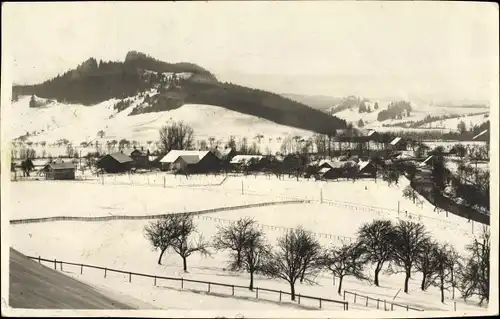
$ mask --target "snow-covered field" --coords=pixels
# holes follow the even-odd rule
[[[468,128],[472,126],[480,124],[490,119],[483,114],[479,115],[469,116],[466,114],[484,112],[489,112],[488,108],[447,107],[440,107],[422,104],[418,104],[411,102],[412,106],[411,116],[400,119],[391,119],[380,122],[377,119],[378,113],[382,110],[386,110],[390,101],[378,101],[379,106],[379,110],[374,110],[374,102],[369,102],[365,104],[373,110],[369,113],[359,113],[358,108],[349,109],[333,114],[336,116],[356,125],[361,118],[364,123],[365,128],[377,129],[379,131],[396,131],[404,129],[400,127],[384,127],[383,124],[389,124],[391,125],[404,122],[412,121],[416,122],[422,120],[428,115],[435,116],[443,116],[453,114],[461,115],[461,117],[457,118],[434,122],[426,124],[418,128],[404,128],[406,130],[422,131],[422,129],[442,130],[446,131],[457,130],[458,123],[463,120]]]
[[[221,107],[209,105],[187,104],[175,110],[142,114],[131,116],[127,116],[140,101],[138,96],[132,98],[133,104],[118,114],[113,108],[114,104],[119,101],[114,99],[91,106],[87,106],[72,104],[64,104],[53,101],[46,101],[45,107],[35,108],[29,108],[30,96],[22,96],[18,101],[13,103],[9,115],[11,126],[9,130],[11,139],[37,130],[38,135],[30,136],[29,140],[33,143],[43,141],[50,145],[63,138],[67,139],[75,146],[79,146],[81,142],[93,142],[98,141],[100,145],[105,145],[106,141],[126,139],[130,141],[135,140],[145,147],[147,141],[157,141],[159,136],[158,129],[169,122],[174,121],[182,121],[194,128],[195,139],[208,141],[209,137],[214,137],[216,141],[221,141],[221,148],[229,141],[230,135],[235,137],[236,142],[246,137],[249,146],[255,141],[263,153],[269,148],[273,154],[280,149],[281,143],[280,139],[290,136],[301,136],[305,138],[311,136],[313,132],[280,125],[262,118],[231,111]],[[67,152],[65,147],[46,147],[46,152],[54,156],[63,155]],[[260,144],[255,138],[256,132],[264,132]],[[105,133],[102,139],[96,135],[102,129]],[[38,155],[42,148],[36,149]]]
[[[249,176],[245,177],[229,177],[222,185],[168,188],[154,186],[118,185],[112,183],[84,182],[16,182],[10,184],[10,219],[64,215],[76,216],[135,215],[155,214],[168,212],[209,208],[283,199],[301,198],[314,199],[316,203],[263,207],[214,213],[194,217],[199,230],[207,239],[215,234],[217,224],[224,224],[246,216],[254,218],[272,243],[288,229],[301,225],[312,232],[324,246],[355,236],[356,230],[362,223],[378,218],[394,220],[412,218],[421,220],[438,241],[452,243],[460,252],[471,241],[473,226],[475,234],[479,233],[480,226],[471,224],[456,216],[433,212],[433,206],[426,202],[417,208],[410,200],[400,198],[407,181],[402,179],[399,186],[388,187],[383,181],[329,182],[297,181],[293,179],[278,180],[274,177]],[[248,275],[225,271],[227,254],[222,251],[206,258],[195,254],[188,258],[188,273],[182,272],[182,259],[171,251],[165,255],[161,266],[157,264],[158,253],[153,251],[144,237],[143,229],[148,221],[112,221],[108,222],[58,222],[10,225],[10,245],[23,253],[29,255],[163,276],[181,277],[243,286],[248,284]],[[86,269],[81,277],[78,269],[65,268],[83,281],[118,291],[160,308],[181,309],[188,307],[214,307],[250,309],[254,307],[272,310],[286,305],[273,302],[279,297],[270,293],[261,297],[267,300],[256,304],[249,291],[235,293],[239,298],[232,299],[227,296],[227,288],[217,287],[213,291],[226,297],[218,297],[192,294],[198,304],[189,301],[189,293],[178,291],[177,283],[161,283],[169,289],[154,288],[152,280],[133,277],[133,283],[128,284],[128,277],[110,273],[105,280],[101,271],[94,273]],[[399,293],[394,302],[428,310],[453,310],[453,302],[448,294],[445,304],[440,304],[438,291],[432,287],[426,292],[419,291],[420,274],[410,281],[410,294]],[[346,277],[343,289],[376,298],[391,300],[402,286],[403,278],[398,275],[390,276],[382,275],[380,287]],[[318,285],[297,284],[297,292],[306,295],[340,300],[330,274],[324,273],[317,278]],[[255,283],[257,287],[288,291],[288,283],[257,276]],[[475,311],[478,307],[456,299],[458,311]],[[362,308],[368,310],[376,309],[376,305],[354,305],[350,296],[350,309]],[[301,306],[317,307],[317,301],[304,299]],[[340,305],[323,303],[323,309],[339,309]],[[203,291],[207,285],[185,287]]]

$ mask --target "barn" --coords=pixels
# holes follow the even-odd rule
[[[133,149],[128,155],[134,162],[136,167],[143,168],[147,167],[148,166],[149,158],[148,153],[138,149]]]
[[[204,173],[212,171],[219,171],[221,168],[221,161],[212,151],[199,151],[177,150],[172,150],[160,160],[162,171],[177,170],[185,170],[191,173]]]
[[[132,169],[134,162],[132,158],[128,156],[121,152],[116,153],[108,154],[101,158],[96,164],[99,169],[101,169],[107,173],[119,173],[128,171]]]
[[[75,176],[76,166],[72,163],[48,163],[43,169],[46,179],[51,180],[74,180]]]
[[[359,162],[358,165],[358,176],[361,177],[370,177],[374,178],[376,177],[377,169],[373,162],[369,161],[364,161],[366,162]]]

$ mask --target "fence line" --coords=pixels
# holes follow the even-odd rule
[[[337,240],[342,240],[352,242],[356,240],[355,238],[347,236],[326,233],[307,231],[312,235],[320,238],[322,237]],[[261,224],[257,223],[256,225],[262,229],[276,230],[280,230],[287,231],[294,230],[295,228],[279,226]],[[206,220],[225,223],[235,223],[236,221],[234,220],[215,217],[207,216],[203,216],[201,217],[197,216],[197,218],[201,218],[202,220]]]
[[[284,201],[268,202],[233,206],[216,208],[196,211],[148,215],[135,215],[130,216],[122,215],[105,216],[91,217],[65,216],[59,216],[38,218],[20,219],[10,220],[10,224],[18,224],[35,223],[59,221],[100,221],[123,220],[142,220],[163,218],[170,215],[176,214],[185,215],[189,214],[194,216],[211,213],[225,211],[244,209],[259,207],[278,205],[297,204],[307,203],[309,201],[301,200],[290,200],[288,201]]]
[[[353,303],[356,304],[356,301],[358,297],[362,300],[363,300],[367,301],[364,303],[367,308],[370,300],[374,301],[377,305],[377,309],[380,309],[380,307],[383,303],[384,311],[394,311],[394,306],[406,309],[406,311],[412,310],[417,311],[423,311],[423,309],[414,308],[409,306],[408,304],[404,305],[396,303],[391,302],[387,302],[387,300],[382,300],[378,298],[375,298],[353,292],[348,291],[344,290],[343,296],[343,300],[346,300],[346,294],[354,296]],[[390,309],[387,307],[390,306]]]
[[[68,265],[80,267],[80,274],[83,274],[83,269],[88,268],[102,270],[104,271],[104,278],[106,278],[108,272],[120,273],[128,276],[130,284],[132,281],[132,276],[145,277],[154,279],[154,285],[156,286],[158,280],[168,280],[181,282],[181,289],[184,289],[184,283],[188,282],[206,284],[209,294],[211,291],[211,286],[218,286],[232,288],[232,296],[235,296],[235,288],[249,290],[249,286],[234,285],[216,282],[187,279],[180,277],[172,277],[160,276],[121,270],[99,266],[63,261],[55,259],[51,260],[39,257],[27,256],[26,257],[39,262],[48,262],[54,264],[54,269],[57,270],[57,265],[60,264],[60,270],[63,271],[63,265]],[[347,301],[343,301],[324,298],[298,294],[296,294],[299,306],[301,302],[301,298],[314,300],[318,301],[318,308],[322,308],[322,303],[327,302],[342,305],[345,311],[349,310]],[[258,287],[254,287],[255,296],[259,300],[259,291],[268,292],[279,294],[279,301],[282,302],[282,295],[286,295],[291,296],[291,293],[283,291]]]

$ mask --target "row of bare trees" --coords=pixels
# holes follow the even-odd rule
[[[460,290],[464,299],[477,295],[481,303],[489,298],[489,260],[490,239],[487,229],[467,247],[468,256],[461,256],[452,245],[439,243],[430,236],[422,223],[401,220],[394,224],[388,220],[376,220],[362,225],[357,232],[358,238],[353,242],[347,242],[323,248],[313,234],[301,227],[289,231],[279,238],[274,246],[269,243],[265,234],[254,220],[247,217],[227,225],[219,225],[211,243],[200,235],[195,239],[196,228],[192,215],[170,215],[145,227],[146,237],[154,249],[158,249],[160,253],[158,264],[169,247],[182,258],[184,271],[187,271],[187,258],[193,253],[198,252],[206,256],[212,255],[211,246],[217,251],[228,251],[227,269],[234,272],[247,272],[250,277],[249,289],[254,290],[254,275],[258,274],[286,281],[290,285],[291,300],[295,300],[295,289],[297,282],[311,284],[316,284],[316,279],[320,272],[327,271],[339,279],[337,293],[341,295],[343,280],[347,275],[380,286],[380,273],[389,275],[401,273],[405,274],[404,285],[404,292],[409,293],[409,281],[417,273],[422,274],[420,288],[423,292],[431,286],[438,287],[441,293],[441,303],[445,298],[445,291],[451,290],[455,299],[455,290]],[[368,274],[370,269],[374,270],[373,276]]]

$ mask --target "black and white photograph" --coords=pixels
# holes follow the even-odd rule
[[[497,3],[438,1],[293,1],[69,2],[10,2],[2,4],[1,151],[1,277],[2,316],[82,316],[212,318],[430,318],[472,315],[498,315],[498,224],[499,8]]]

